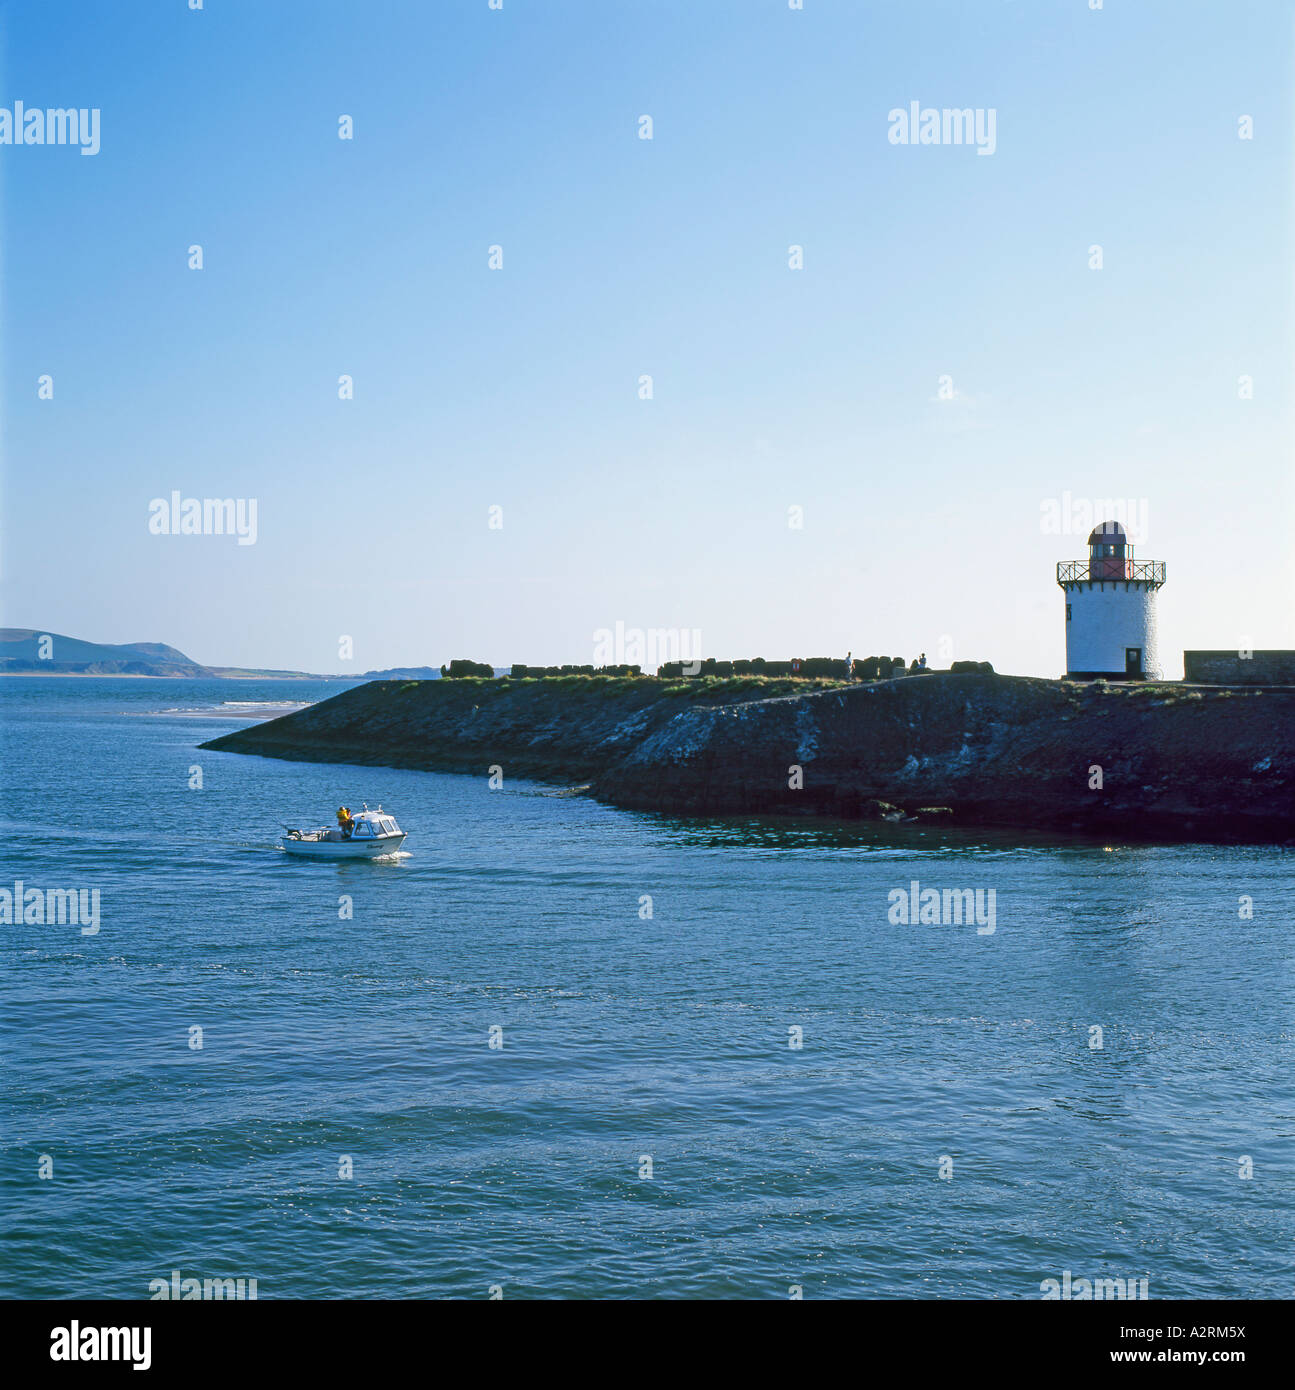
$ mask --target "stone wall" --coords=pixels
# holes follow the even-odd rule
[[[1295,685],[1295,650],[1256,650],[1244,659],[1235,649],[1224,651],[1184,651],[1184,680],[1189,683],[1224,685]]]

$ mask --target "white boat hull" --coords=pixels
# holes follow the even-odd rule
[[[391,855],[400,850],[407,836],[402,834],[360,839],[296,839],[285,836],[280,845],[288,853],[304,857],[327,859],[372,859]]]

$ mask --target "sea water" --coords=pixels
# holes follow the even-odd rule
[[[685,820],[618,811],[558,787],[475,776],[276,761],[200,750],[202,740],[342,688],[318,682],[13,678],[1,680],[0,885],[99,892],[98,932],[52,919],[5,923],[3,1203],[7,1219],[0,1290],[7,1296],[147,1298],[163,1289],[243,1286],[263,1298],[444,1297],[1042,1298],[1050,1282],[1119,1279],[1157,1299],[1293,1294],[1291,854],[1272,847],[1156,846],[803,821]],[[275,846],[282,824],[316,825],[365,802],[394,812],[410,840],[396,861],[324,863],[289,858]],[[892,922],[892,903],[929,889],[994,896],[994,930],[940,912]]]

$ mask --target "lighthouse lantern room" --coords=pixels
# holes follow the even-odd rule
[[[1060,562],[1057,567],[1057,581],[1066,596],[1066,679],[1142,680],[1162,678],[1155,618],[1155,595],[1165,581],[1165,562],[1136,560],[1124,526],[1114,521],[1101,523],[1088,537],[1089,560]]]

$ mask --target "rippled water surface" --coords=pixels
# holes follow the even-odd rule
[[[4,1292],[10,1295],[144,1297],[156,1277],[255,1277],[263,1297],[488,1297],[700,1297],[877,1297],[1036,1298],[1046,1277],[1148,1277],[1151,1297],[1290,1296],[1295,1289],[1290,1045],[1292,1022],[1290,853],[1271,848],[1110,846],[805,823],[682,821],[621,812],[537,784],[472,777],[283,762],[196,751],[199,742],[277,708],[247,702],[310,701],[339,689],[311,682],[2,679],[4,885],[100,889],[101,930],[24,923],[4,926]],[[281,822],[311,824],[364,801],[394,811],[411,838],[398,862],[329,864],[291,860],[275,847]],[[996,929],[891,924],[887,894],[911,884],[995,890]]]

